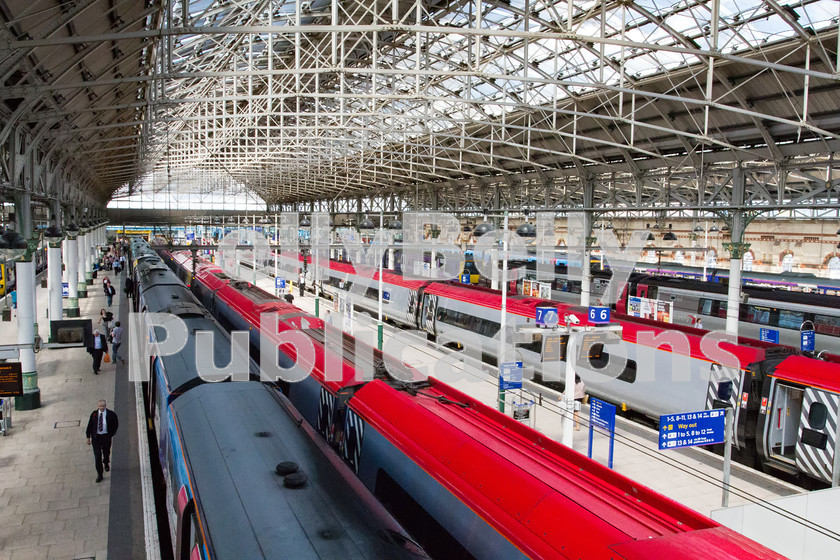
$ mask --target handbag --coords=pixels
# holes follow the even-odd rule
[[[109,363],[111,361],[108,353],[105,353],[103,358],[103,362],[105,363]]]

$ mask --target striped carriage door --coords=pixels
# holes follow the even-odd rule
[[[730,407],[737,408],[739,397],[740,381],[742,377],[739,369],[723,366],[717,363],[712,363],[710,367],[709,382],[707,390],[706,405],[706,410],[714,408],[714,401],[718,399],[718,388],[721,383],[728,382],[732,383],[729,397],[727,401]]]
[[[838,430],[838,409],[840,409],[840,395],[810,388],[806,388],[803,400],[800,425],[800,433],[797,441],[795,458],[797,467],[803,472],[815,478],[830,482],[832,478],[833,463],[836,459],[835,454]],[[826,407],[827,411],[825,426],[817,432],[826,435],[827,439],[824,446],[810,445],[802,441],[803,430],[810,429],[809,416],[811,408],[815,403],[820,403]]]
[[[321,387],[320,391],[319,410],[316,429],[324,436],[327,441],[330,441],[332,432],[332,424],[336,398],[326,388]]]
[[[351,409],[347,408],[345,419],[345,425],[344,429],[345,439],[342,448],[342,455],[344,460],[348,462],[355,472],[358,474],[359,470],[365,424],[363,420]]]

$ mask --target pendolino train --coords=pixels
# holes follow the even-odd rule
[[[789,346],[768,343],[744,337],[726,342],[705,330],[614,314],[614,319],[622,328],[621,339],[611,343],[595,342],[576,355],[576,370],[592,395],[657,420],[661,415],[732,406],[735,413],[736,430],[735,455],[745,463],[828,484],[840,474],[840,451],[837,430],[840,407],[840,364],[806,355]],[[488,364],[495,365],[500,335],[501,292],[456,283],[411,279],[387,271],[383,273],[383,307],[387,320],[425,332],[447,347],[459,349]],[[512,295],[507,298],[506,339],[515,343],[518,360],[523,361],[525,378],[538,382],[530,388],[554,399],[562,386],[568,336],[560,335],[561,362],[549,365],[542,361],[543,338],[550,333],[523,333],[522,328],[534,327],[537,306],[557,307],[562,328],[565,315],[575,315],[587,327],[586,308],[528,297]],[[333,296],[348,293],[356,282],[368,282],[353,301],[356,307],[375,315],[378,308],[378,271],[371,281],[361,280],[350,263],[322,261],[324,291]]]
[[[248,379],[256,374],[256,366],[245,356],[234,368],[233,376],[245,381],[209,383],[205,381],[225,379],[230,374],[199,375],[196,349],[201,347],[199,332],[213,337],[209,354],[221,368],[231,362],[231,347],[228,335],[145,243],[131,242],[136,306],[143,311],[133,329],[148,336],[149,353],[136,360],[149,366],[144,391],[152,434],[158,436],[152,442],[162,473],[174,558],[182,560],[281,558],[345,558],[411,559],[429,558],[338,457],[275,387]],[[181,330],[186,338],[183,348],[177,351],[166,348]],[[169,313],[179,320],[150,322],[151,313]]]
[[[163,253],[164,258],[227,329],[250,332],[253,356],[268,360],[259,335],[274,341],[291,364],[308,364],[309,375],[294,382],[278,382],[285,395],[353,470],[361,482],[375,494],[433,558],[647,558],[661,556],[743,558],[777,557],[767,550],[704,517],[613,472],[433,378],[419,379],[413,370],[253,285],[233,278],[211,263],[193,260],[189,252]]]

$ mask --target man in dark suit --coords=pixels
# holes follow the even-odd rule
[[[92,445],[95,459],[95,465],[98,475],[96,483],[103,481],[103,464],[105,471],[110,471],[110,465],[111,440],[116,433],[118,428],[118,417],[113,411],[106,409],[106,400],[99,400],[98,404],[98,408],[91,413],[86,431],[87,441],[87,445]]]
[[[105,335],[100,333],[98,329],[93,332],[93,344],[88,348],[88,352],[92,355],[93,359],[92,367],[95,374],[98,374],[100,370],[101,362],[103,355],[108,352],[107,339]]]

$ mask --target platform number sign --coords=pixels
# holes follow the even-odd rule
[[[286,278],[276,277],[275,280],[275,288],[279,290],[285,290],[286,288]]]
[[[559,316],[558,307],[553,307],[541,306],[536,308],[535,322],[539,326],[545,326],[552,327],[558,324]]]
[[[589,307],[588,320],[591,323],[610,323],[610,307]]]
[[[803,330],[800,332],[801,336],[801,350],[804,351],[813,352],[815,349],[815,330]]]

